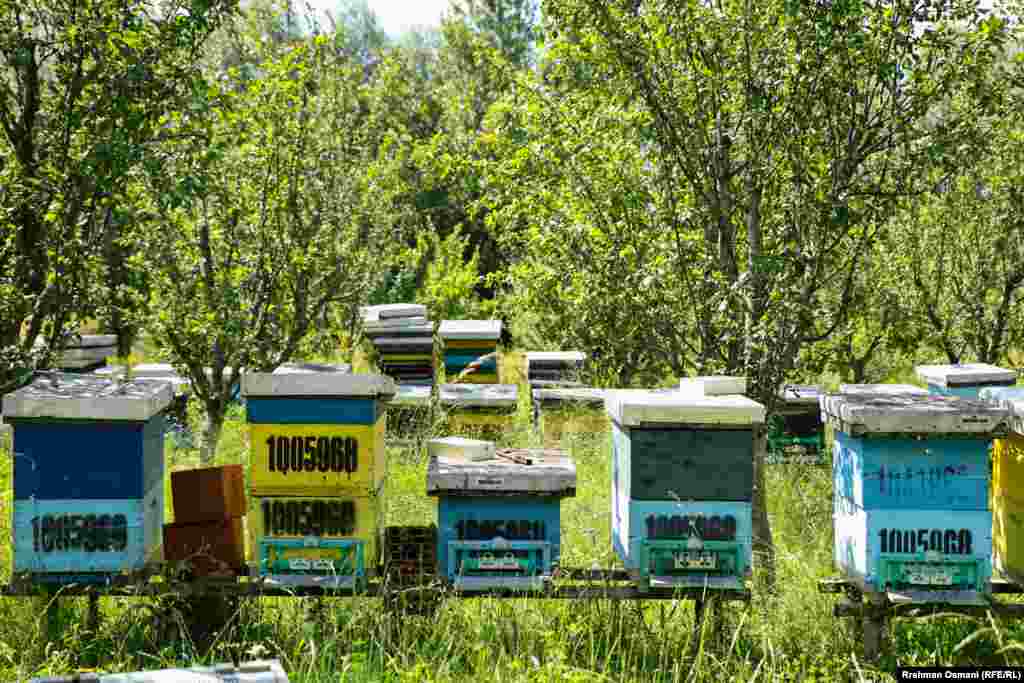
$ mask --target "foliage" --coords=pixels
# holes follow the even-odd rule
[[[44,367],[64,342],[64,335],[95,310],[103,294],[96,280],[120,198],[121,179],[141,162],[149,144],[165,135],[158,127],[159,117],[189,95],[198,76],[194,61],[204,40],[235,8],[234,0],[211,0],[200,3],[169,0],[157,12],[139,2],[127,3],[110,0],[5,0],[0,3],[0,208],[0,386],[3,391],[21,367]]]
[[[138,258],[151,274],[153,298],[148,328],[205,405],[208,419],[204,455],[213,453],[227,405],[238,388],[240,370],[270,371],[294,356],[307,335],[329,334],[332,308],[353,316],[387,266],[386,194],[378,188],[373,169],[374,134],[363,111],[362,66],[339,57],[324,38],[261,63],[264,77],[232,90],[213,86],[198,95],[193,113],[168,120],[168,127],[200,137],[202,143],[188,149],[176,144],[148,162],[145,197],[155,215],[134,238],[139,246]]]

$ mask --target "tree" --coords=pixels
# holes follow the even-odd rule
[[[0,3],[0,122],[0,306],[0,394],[17,382],[23,370],[46,366],[75,324],[95,310],[101,286],[94,276],[105,246],[105,224],[118,201],[121,179],[145,157],[148,144],[163,134],[156,125],[162,113],[187,101],[198,76],[193,61],[206,37],[235,9],[235,0],[210,0],[200,3],[172,0],[163,4],[159,12],[142,3],[107,0],[6,0]]]
[[[235,88],[211,88],[197,111],[170,119],[167,124],[175,131],[189,131],[203,138],[200,145],[166,147],[159,158],[147,166],[145,197],[157,221],[139,235],[139,259],[146,259],[153,295],[148,326],[157,342],[191,384],[206,413],[202,457],[205,463],[215,453],[226,411],[244,370],[270,371],[291,358],[308,335],[329,333],[321,324],[335,306],[354,316],[387,264],[387,195],[376,184],[371,168],[378,142],[365,117],[362,65],[339,58],[324,37],[259,65],[264,76]]]
[[[543,79],[522,77],[508,104],[493,108],[489,120],[501,149],[484,191],[495,231],[523,257],[510,271],[509,283],[517,295],[550,312],[547,325],[568,324],[600,362],[663,364],[678,375],[724,373],[748,375],[752,394],[772,409],[781,380],[791,373],[800,350],[831,336],[847,318],[856,273],[897,199],[923,190],[920,169],[948,143],[968,133],[973,119],[947,118],[941,126],[928,126],[928,114],[987,69],[1005,32],[1001,22],[982,19],[975,6],[957,2],[952,14],[934,15],[932,29],[920,31],[921,7],[907,0],[830,2],[722,0],[679,3],[590,0],[560,0],[543,5],[549,33]],[[772,546],[760,478],[755,498],[755,545],[766,553]],[[566,291],[574,298],[573,320],[559,319]],[[623,358],[621,340],[650,342]]]
[[[522,68],[532,64],[535,57],[535,44],[540,35],[539,6],[537,0],[451,0],[449,16],[467,25],[474,31],[485,36],[500,53],[516,68]]]

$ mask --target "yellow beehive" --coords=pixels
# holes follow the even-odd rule
[[[989,387],[981,390],[978,395],[983,399],[998,401],[1010,409],[1014,430],[1005,437],[994,440],[992,455],[992,472],[990,498],[993,522],[993,567],[1016,583],[1024,583],[1024,482],[1024,388],[1000,387]]]

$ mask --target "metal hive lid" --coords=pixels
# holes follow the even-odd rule
[[[575,464],[565,451],[550,449],[515,449],[505,448],[496,450],[493,458],[484,460],[474,459],[469,455],[456,453],[450,450],[444,454],[431,456],[427,472],[427,494],[434,494],[447,492],[514,493],[532,495],[555,495],[574,496],[577,480]]]
[[[736,395],[745,395],[747,388],[747,378],[739,376],[699,376],[691,378],[684,378],[679,381],[679,391],[705,396]]]
[[[268,373],[246,373],[242,379],[242,394],[248,397],[310,397],[335,398],[361,398],[387,400],[397,392],[397,387],[392,378],[383,375],[369,374],[352,374],[340,372],[313,372],[280,374]]]
[[[513,384],[442,384],[439,388],[439,396],[442,404],[472,407],[512,407],[516,405],[518,398],[518,386]]]
[[[498,340],[501,334],[502,326],[502,320],[443,320],[440,325],[439,334],[443,339],[454,340]]]
[[[838,429],[848,433],[930,433],[990,435],[1005,430],[1009,416],[1008,410],[995,403],[950,396],[903,393],[884,393],[830,394],[821,398],[822,417]]]
[[[37,378],[30,384],[3,397],[3,413],[6,418],[38,418],[128,421],[146,421],[167,407],[173,399],[173,391],[170,383],[156,379],[136,379],[124,381],[91,375],[51,373]]]
[[[713,396],[702,396],[671,390],[662,392],[653,390],[609,390],[605,399],[605,408],[608,414],[615,422],[628,427],[649,424],[667,424],[749,425],[765,423],[765,409],[762,405],[744,396],[733,395]]]
[[[973,386],[988,383],[1015,383],[1018,374],[1014,371],[983,363],[922,365],[914,367],[916,374],[922,381],[942,387]]]

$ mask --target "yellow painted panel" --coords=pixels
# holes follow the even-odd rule
[[[497,349],[497,340],[444,340],[444,348],[449,349],[486,349],[493,351]]]
[[[610,427],[610,422],[601,408],[591,410],[567,411],[556,411],[542,412],[541,419],[542,432],[546,443],[557,442],[569,433],[586,434],[600,434],[608,431]]]
[[[491,426],[504,427],[511,426],[514,416],[510,414],[459,413],[449,414],[449,422],[454,429],[461,425],[470,426]]]
[[[313,537],[324,539],[360,539],[366,541],[366,559],[368,568],[376,565],[378,539],[382,528],[384,500],[381,496],[350,495],[326,497],[250,497],[247,529],[249,542],[249,556],[254,559],[259,557],[258,542],[265,537],[299,539]],[[310,559],[325,559],[316,554],[325,550],[314,548],[303,549],[311,554],[296,555]]]
[[[366,492],[378,490],[386,473],[386,450],[383,444],[385,420],[383,414],[374,425],[303,425],[251,424],[250,490],[252,496],[301,495],[332,495],[355,490]]]
[[[459,380],[460,383],[471,384],[498,384],[498,375],[494,373],[470,373]]]
[[[1024,580],[1024,436],[1013,434],[1005,438],[994,440],[993,458],[991,506],[993,513],[993,542],[995,558],[995,565],[1016,581]]]

